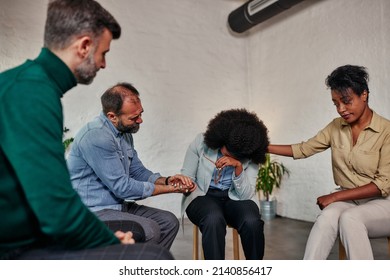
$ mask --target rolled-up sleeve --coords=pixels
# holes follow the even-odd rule
[[[390,134],[386,139],[382,146],[380,150],[380,154],[377,171],[376,172],[372,181],[380,190],[383,197],[387,197],[390,193]],[[372,164],[376,164],[375,162]]]
[[[330,124],[322,130],[317,133],[317,135],[304,142],[303,142],[296,144],[291,145],[294,159],[300,159],[309,157],[315,154],[323,151],[329,148],[331,143],[331,135],[330,133],[332,124]]]

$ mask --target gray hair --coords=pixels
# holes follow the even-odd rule
[[[118,39],[121,34],[121,27],[111,14],[100,5],[100,4],[93,0],[51,0],[48,5],[47,16],[45,27],[44,42],[44,46],[50,49],[64,49],[70,44],[75,37],[82,35],[88,35],[95,39],[97,39],[103,32],[106,27],[112,34],[113,39]]]

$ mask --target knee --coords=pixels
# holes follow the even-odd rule
[[[153,243],[158,244],[159,241],[161,237],[161,230],[158,224],[153,221],[149,221],[144,223],[143,222],[143,227],[145,234],[145,242],[148,243]]]
[[[174,217],[171,221],[172,227],[178,231],[179,227],[180,227],[180,223],[177,217],[175,215]]]
[[[255,229],[259,229],[263,230],[264,225],[264,221],[259,217],[259,218],[254,217],[250,217],[246,219],[245,218],[243,225],[244,227],[255,230]]]
[[[224,217],[216,213],[208,213],[207,215],[203,216],[200,220],[199,227],[202,233],[203,234],[207,232],[211,233],[212,232],[220,234],[226,233],[226,221]]]
[[[335,209],[329,208],[325,208],[320,214],[317,218],[315,223],[317,228],[321,230],[326,230],[330,228],[331,228],[335,231],[339,230],[338,229],[339,219],[340,212]]]
[[[172,213],[167,211],[164,214],[163,220],[164,218],[164,224],[168,227],[172,229],[176,229],[178,230],[180,226],[180,223],[177,217]]]
[[[243,233],[252,233],[256,235],[258,235],[264,232],[264,224],[263,220],[261,220],[260,216],[259,218],[253,217],[246,217],[242,220],[241,224],[238,225],[237,229],[240,234]]]
[[[210,213],[206,215],[201,219],[200,227],[205,226],[206,226],[209,228],[226,228],[227,224],[225,219],[222,215],[215,213]]]
[[[355,212],[357,211],[352,211],[355,209],[351,209],[344,211],[341,215],[339,221],[339,226],[340,232],[345,232],[349,230],[347,229],[356,229],[356,227],[359,227],[364,226],[362,222],[359,218],[359,215]]]

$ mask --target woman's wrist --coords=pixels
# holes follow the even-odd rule
[[[235,176],[237,177],[243,172],[243,168],[241,162],[235,167]]]

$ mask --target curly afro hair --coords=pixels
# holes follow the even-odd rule
[[[265,163],[265,155],[267,151],[269,143],[268,130],[262,121],[257,116],[255,113],[251,113],[244,109],[232,109],[222,111],[209,121],[204,137],[205,144],[212,149],[218,149],[224,146],[234,156],[238,159],[248,159],[257,164]]]

